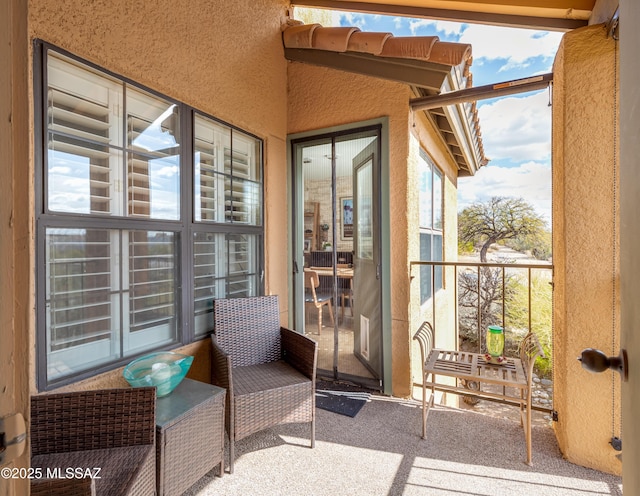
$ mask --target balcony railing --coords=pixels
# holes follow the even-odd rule
[[[501,325],[505,330],[505,355],[516,357],[518,344],[530,330],[537,334],[547,357],[536,364],[538,378],[534,392],[535,408],[547,411],[552,409],[552,304],[553,265],[549,263],[512,263],[440,262],[410,261],[412,283],[421,287],[421,314],[426,314],[436,330],[436,336],[443,332],[455,333],[452,337],[457,346],[468,351],[486,353],[485,332],[488,325]]]

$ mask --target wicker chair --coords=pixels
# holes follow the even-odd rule
[[[311,447],[315,447],[315,377],[317,361],[317,344],[303,335],[280,326],[277,296],[214,300],[214,316],[215,332],[213,336],[212,383],[227,389],[225,421],[230,443],[229,456],[229,473],[234,471],[235,442],[256,432],[281,424],[311,422]]]
[[[31,481],[31,496],[49,496],[53,495],[68,496],[96,496],[95,483],[96,479],[89,477],[82,477],[78,478],[74,477],[67,479],[36,479]],[[42,471],[46,471],[45,467]]]
[[[42,469],[45,479],[31,481],[31,494],[92,495],[154,495],[156,490],[155,408],[156,404],[155,387],[127,388],[50,394],[31,397],[31,467]],[[86,470],[84,474],[73,473],[70,479],[65,470],[77,467]],[[94,472],[93,468],[100,468],[99,474]],[[84,478],[74,479],[83,474]],[[59,474],[60,478],[50,477]]]

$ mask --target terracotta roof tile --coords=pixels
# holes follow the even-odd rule
[[[432,46],[429,60],[435,62],[453,66],[465,63],[465,69],[468,68],[471,57],[472,48],[470,44],[466,44],[447,42],[440,42],[438,41]]]
[[[392,37],[387,40],[380,55],[385,57],[408,58],[429,61],[433,45],[439,41],[438,37],[435,36],[431,37]]]
[[[284,46],[290,48],[302,48],[307,49],[314,48],[313,43],[313,34],[316,29],[322,25],[318,24],[298,24],[287,27],[283,32],[283,38]]]
[[[368,32],[355,32],[350,37],[347,49],[349,51],[369,53],[376,55],[380,55],[385,45],[385,43],[389,38],[394,36],[390,33]]]
[[[318,24],[298,24],[288,26],[283,32],[283,40],[285,48],[310,49],[316,49],[340,52],[350,51],[367,53],[378,56],[413,59],[434,62],[452,66],[456,66],[461,64],[470,65],[471,59],[471,45],[457,43],[441,42],[437,36],[415,37],[397,37],[390,33],[362,32],[358,27],[323,27]]]
[[[313,48],[332,51],[341,52],[347,51],[347,47],[349,42],[349,38],[355,33],[361,31],[356,27],[319,27],[313,31]]]

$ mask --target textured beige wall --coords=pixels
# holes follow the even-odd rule
[[[132,2],[128,0],[104,0],[89,2],[82,0],[31,0],[29,4],[29,39],[40,38],[116,73],[190,105],[256,135],[264,140],[265,171],[265,213],[266,293],[280,295],[282,321],[287,322],[288,281],[285,258],[280,255],[287,252],[286,155],[286,62],[283,55],[281,32],[288,4],[285,0],[238,0],[231,4],[222,0]],[[190,376],[208,381],[208,341],[203,341],[177,350],[197,354]],[[75,389],[123,384],[120,369],[69,387]],[[35,366],[32,364],[31,390],[35,391]],[[35,364],[33,346],[30,363]],[[35,165],[31,159],[30,174]],[[25,227],[33,224],[30,218]]]
[[[444,204],[443,221],[443,252],[445,261],[456,261],[458,254],[457,231],[457,167],[442,140],[433,128],[423,112],[416,112],[412,133],[414,138],[418,142],[413,146],[420,146],[425,150],[443,175],[443,200]],[[450,268],[444,270],[444,289],[436,294],[436,316],[438,320],[434,323],[442,332],[435,332],[438,346],[451,348],[456,346],[457,333],[453,332],[456,328],[455,317],[454,271]],[[419,306],[419,286],[415,283],[412,287],[411,301],[417,305],[412,307],[413,325],[415,331],[423,320],[429,320],[433,323],[433,308],[431,299]],[[412,260],[419,260],[418,214],[417,210],[409,216],[410,222],[409,232],[413,233],[411,253]],[[414,166],[410,168],[410,184],[417,184],[417,171]],[[417,209],[417,195],[412,205]],[[412,151],[412,157],[418,152]]]
[[[449,156],[430,124],[418,112],[415,119],[409,111],[410,90],[407,85],[299,63],[289,63],[289,133],[292,134],[362,121],[385,116],[389,118],[389,144],[390,177],[382,179],[389,181],[390,200],[391,252],[392,382],[393,395],[406,397],[411,394],[412,374],[411,367],[413,346],[412,337],[421,313],[419,308],[411,306],[413,292],[410,282],[409,260],[418,260],[417,203],[415,152],[409,145],[412,132],[447,175],[445,194],[455,213],[455,187],[456,173]],[[451,242],[450,236],[456,236],[455,231],[447,238],[447,251],[457,251],[457,242]],[[454,224],[450,210],[446,216],[447,228]]]
[[[31,37],[41,38],[108,69],[262,137],[272,134],[284,139],[286,126],[286,78],[281,33],[288,3],[284,0],[238,0],[231,4],[222,0],[192,0],[188,2],[161,0],[146,2],[123,0],[104,0],[88,2],[84,0],[31,0],[29,6],[29,25]]]
[[[559,420],[555,426],[560,447],[564,455],[574,463],[619,474],[622,466],[609,442],[612,435],[612,422],[618,437],[620,416],[620,377],[612,372],[593,374],[584,370],[576,359],[583,349],[591,347],[603,350],[610,355],[617,355],[619,344],[619,229],[614,233],[614,225],[619,226],[617,166],[617,143],[614,139],[614,107],[618,104],[614,99],[616,53],[614,40],[607,39],[603,26],[594,26],[567,33],[563,38],[554,66],[553,119],[553,210],[555,283],[554,288],[554,328],[555,340],[554,363],[555,407],[559,414]]]
[[[417,184],[417,159],[420,147],[425,150],[443,175],[443,199],[444,203],[443,224],[443,245],[444,261],[457,261],[457,168],[441,139],[435,132],[423,112],[416,112],[414,118],[415,125],[412,125],[411,150],[409,162],[409,184]],[[415,267],[413,271],[414,278],[411,285],[411,334],[414,334],[422,322],[426,320],[433,324],[437,347],[454,350],[457,346],[457,328],[455,320],[455,308],[456,302],[454,272],[451,268],[444,268],[443,288],[435,294],[436,319],[433,318],[433,300],[429,299],[420,306],[419,268]],[[409,230],[412,234],[409,250],[411,260],[419,260],[419,232],[418,191],[414,188],[409,193],[412,200],[409,204],[410,212],[408,216]],[[422,383],[422,367],[419,344],[412,342],[412,369],[413,383]],[[446,395],[447,404],[457,406],[457,395]],[[422,398],[420,392],[417,398]]]

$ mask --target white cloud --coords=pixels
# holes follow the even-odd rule
[[[506,97],[487,104],[477,106],[485,153],[491,160],[510,159],[517,163],[532,160],[540,161],[549,159],[551,152],[551,109],[548,105],[549,98],[547,90],[543,90],[524,97]]]
[[[474,60],[485,59],[489,60],[506,59],[506,64],[502,66],[501,71],[517,67],[527,67],[532,60],[538,57],[543,57],[551,62],[555,56],[563,33],[538,31],[535,30],[479,25],[466,25],[458,42],[471,44],[473,48]]]
[[[412,19],[409,23],[410,30],[413,35],[419,35],[418,30],[425,29],[433,28],[438,34],[442,34],[444,36],[453,36],[455,37],[460,36],[464,29],[468,25],[449,21],[436,21],[425,19]]]
[[[165,177],[169,178],[173,177],[177,175],[179,170],[179,167],[174,165],[168,165],[170,166],[165,166],[158,169],[155,173],[159,177]]]
[[[460,211],[474,202],[483,202],[494,196],[522,198],[533,206],[538,213],[550,224],[551,220],[552,193],[551,182],[551,169],[549,164],[532,161],[514,167],[508,168],[489,165],[480,169],[475,176],[458,179],[458,210]]]
[[[71,174],[72,169],[69,167],[56,165],[58,166],[54,166],[50,167],[48,173],[50,174],[57,175],[55,174],[64,175],[62,176]]]
[[[412,35],[435,32],[442,36],[456,39],[461,43],[468,43],[472,45],[474,57],[478,64],[482,64],[483,60],[505,60],[505,64],[501,67],[500,71],[521,67],[527,67],[536,59],[542,57],[550,63],[555,56],[559,44],[562,37],[562,33],[474,24],[468,24],[445,21],[436,21],[425,19],[411,19],[409,25]]]
[[[340,20],[338,25],[349,26],[356,26],[362,30],[366,30],[367,21],[367,17],[362,14],[347,12],[340,12]]]

